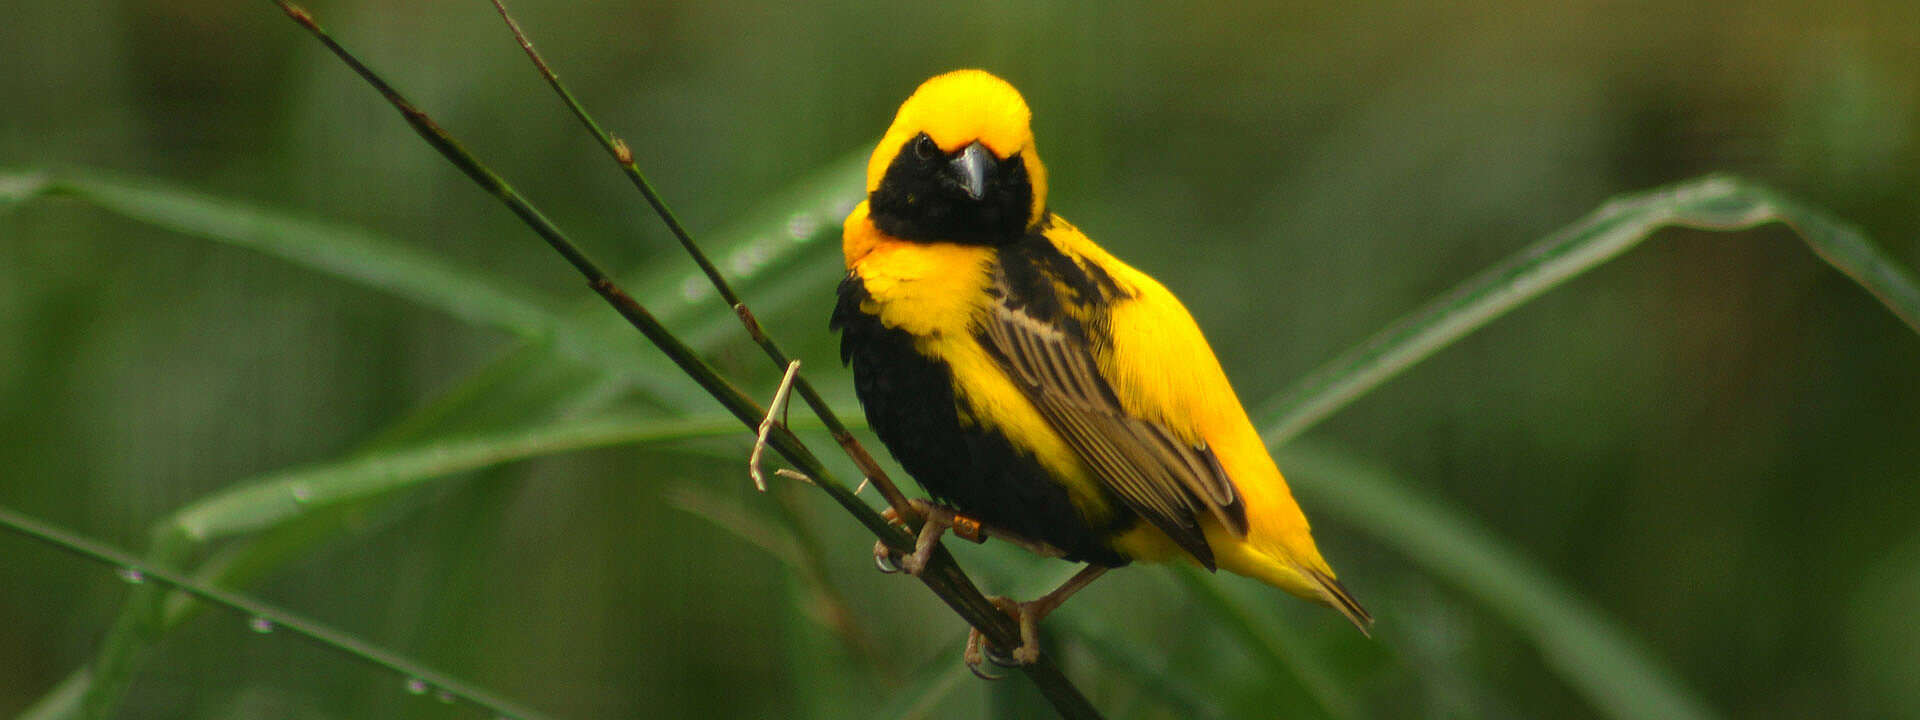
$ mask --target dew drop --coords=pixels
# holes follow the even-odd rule
[[[796,213],[788,220],[787,227],[789,235],[794,241],[803,242],[810,239],[819,228],[819,219],[811,213]]]
[[[450,691],[442,689],[435,692],[434,696],[437,701],[444,704],[453,704],[456,700],[456,696]]]
[[[680,288],[682,299],[689,303],[696,302],[704,298],[707,292],[708,286],[703,276],[688,276],[682,283]]]
[[[405,689],[409,694],[418,695],[424,695],[429,689],[428,683],[422,679],[418,678],[407,678],[405,685]]]
[[[124,567],[117,570],[116,573],[120,579],[127,583],[136,585],[141,584],[145,581],[145,576],[140,570],[130,567]]]
[[[752,249],[758,244],[749,246],[738,251],[727,258],[727,265],[730,272],[736,275],[747,275],[753,272],[757,264],[753,257]]]
[[[273,632],[275,628],[273,621],[265,617],[254,616],[248,620],[248,626],[251,631],[258,634],[267,634]]]
[[[305,504],[311,501],[314,496],[314,491],[310,486],[302,484],[293,486],[290,490],[291,497],[296,503]]]

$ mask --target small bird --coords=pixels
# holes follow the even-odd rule
[[[1342,586],[1315,546],[1306,520],[1190,313],[1163,285],[1110,254],[1049,209],[1047,173],[1035,149],[1028,104],[1011,84],[982,70],[958,70],[928,79],[905,102],[869,160],[865,199],[844,221],[843,249],[847,270],[831,322],[871,427],[904,469],[936,499],[915,552],[898,563],[916,575],[946,528],[985,527],[985,533],[1087,566],[1060,588],[1029,603],[995,602],[1020,621],[1023,645],[1012,652],[1013,662],[1030,663],[1038,658],[1035,623],[1106,570],[1131,563],[1186,561],[1245,575],[1340,611],[1365,633],[1372,617]],[[968,643],[967,662],[978,670],[980,635]]]

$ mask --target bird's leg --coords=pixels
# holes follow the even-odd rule
[[[1064,551],[1046,542],[1032,539],[974,521],[970,518],[960,517],[953,528],[956,535],[977,543],[984,543],[989,537],[1015,545],[1041,557],[1056,558],[1065,556]],[[960,521],[971,522],[971,528],[963,527]]]
[[[1005,596],[993,596],[991,602],[1017,620],[1020,629],[1021,645],[1013,650],[1010,662],[1003,662],[977,628],[971,630],[963,658],[976,675],[992,679],[978,668],[983,655],[997,664],[1009,666],[1031,664],[1038,660],[1040,652],[1037,623],[1055,610],[1074,594],[1111,569],[1105,565],[1088,564],[1058,588],[1032,601],[1019,603]]]
[[[912,507],[926,519],[917,537],[913,553],[899,558],[896,565],[895,552],[883,541],[877,541],[874,550],[877,566],[884,572],[893,572],[902,569],[916,577],[924,570],[940,537],[950,529],[954,535],[976,543],[984,543],[990,536],[1005,541],[1044,557],[1061,557],[1064,552],[1045,542],[1033,540],[986,525],[970,517],[960,514],[949,508],[918,499],[911,499]],[[891,507],[882,511],[882,516],[891,523],[899,524],[900,520]]]

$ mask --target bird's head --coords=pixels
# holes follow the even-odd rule
[[[1007,82],[982,70],[958,70],[934,77],[921,85],[905,102],[870,160],[867,179],[870,218],[883,233],[908,240],[995,244],[1015,240],[1042,219],[1046,206],[1046,172],[1036,153],[1029,123],[1030,111],[1022,96]]]

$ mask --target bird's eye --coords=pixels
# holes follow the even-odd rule
[[[917,157],[924,160],[932,159],[940,154],[940,149],[937,143],[929,136],[921,133],[911,145]]]

